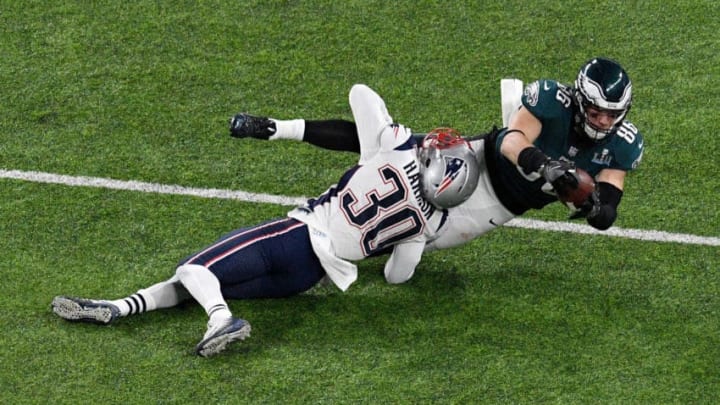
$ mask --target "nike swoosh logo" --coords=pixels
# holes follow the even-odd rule
[[[494,218],[491,218],[489,221],[490,224],[496,227],[499,226],[499,225],[494,222]]]
[[[550,87],[549,87],[547,82],[544,82],[543,87],[545,91],[549,91],[550,89]]]

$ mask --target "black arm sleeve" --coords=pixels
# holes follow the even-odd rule
[[[330,120],[316,121],[306,120],[303,141],[322,148],[339,151],[346,151],[360,153],[360,147],[356,125],[354,122],[345,120]]]
[[[598,187],[600,203],[600,206],[596,209],[591,210],[586,219],[588,223],[595,228],[601,230],[606,230],[613,224],[617,217],[617,208],[621,200],[623,193],[623,191],[617,188],[612,184],[604,182],[599,182]]]

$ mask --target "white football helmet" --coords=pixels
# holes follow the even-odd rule
[[[437,128],[430,132],[424,139],[418,153],[420,165],[420,178],[425,199],[438,208],[442,209],[454,207],[467,200],[477,187],[479,176],[479,166],[474,152],[469,142],[462,138],[457,131],[451,128]]]

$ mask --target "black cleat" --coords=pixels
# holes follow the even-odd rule
[[[276,124],[271,120],[266,117],[259,117],[250,115],[246,113],[238,113],[229,119],[229,127],[231,136],[238,138],[244,138],[249,137],[266,140],[271,136],[276,133]]]

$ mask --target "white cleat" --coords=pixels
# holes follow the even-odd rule
[[[203,340],[195,347],[195,353],[203,357],[208,357],[219,353],[224,350],[229,343],[239,340],[243,340],[250,336],[251,326],[247,321],[237,318],[230,318],[228,321],[217,325],[208,325],[208,329],[204,336]]]

